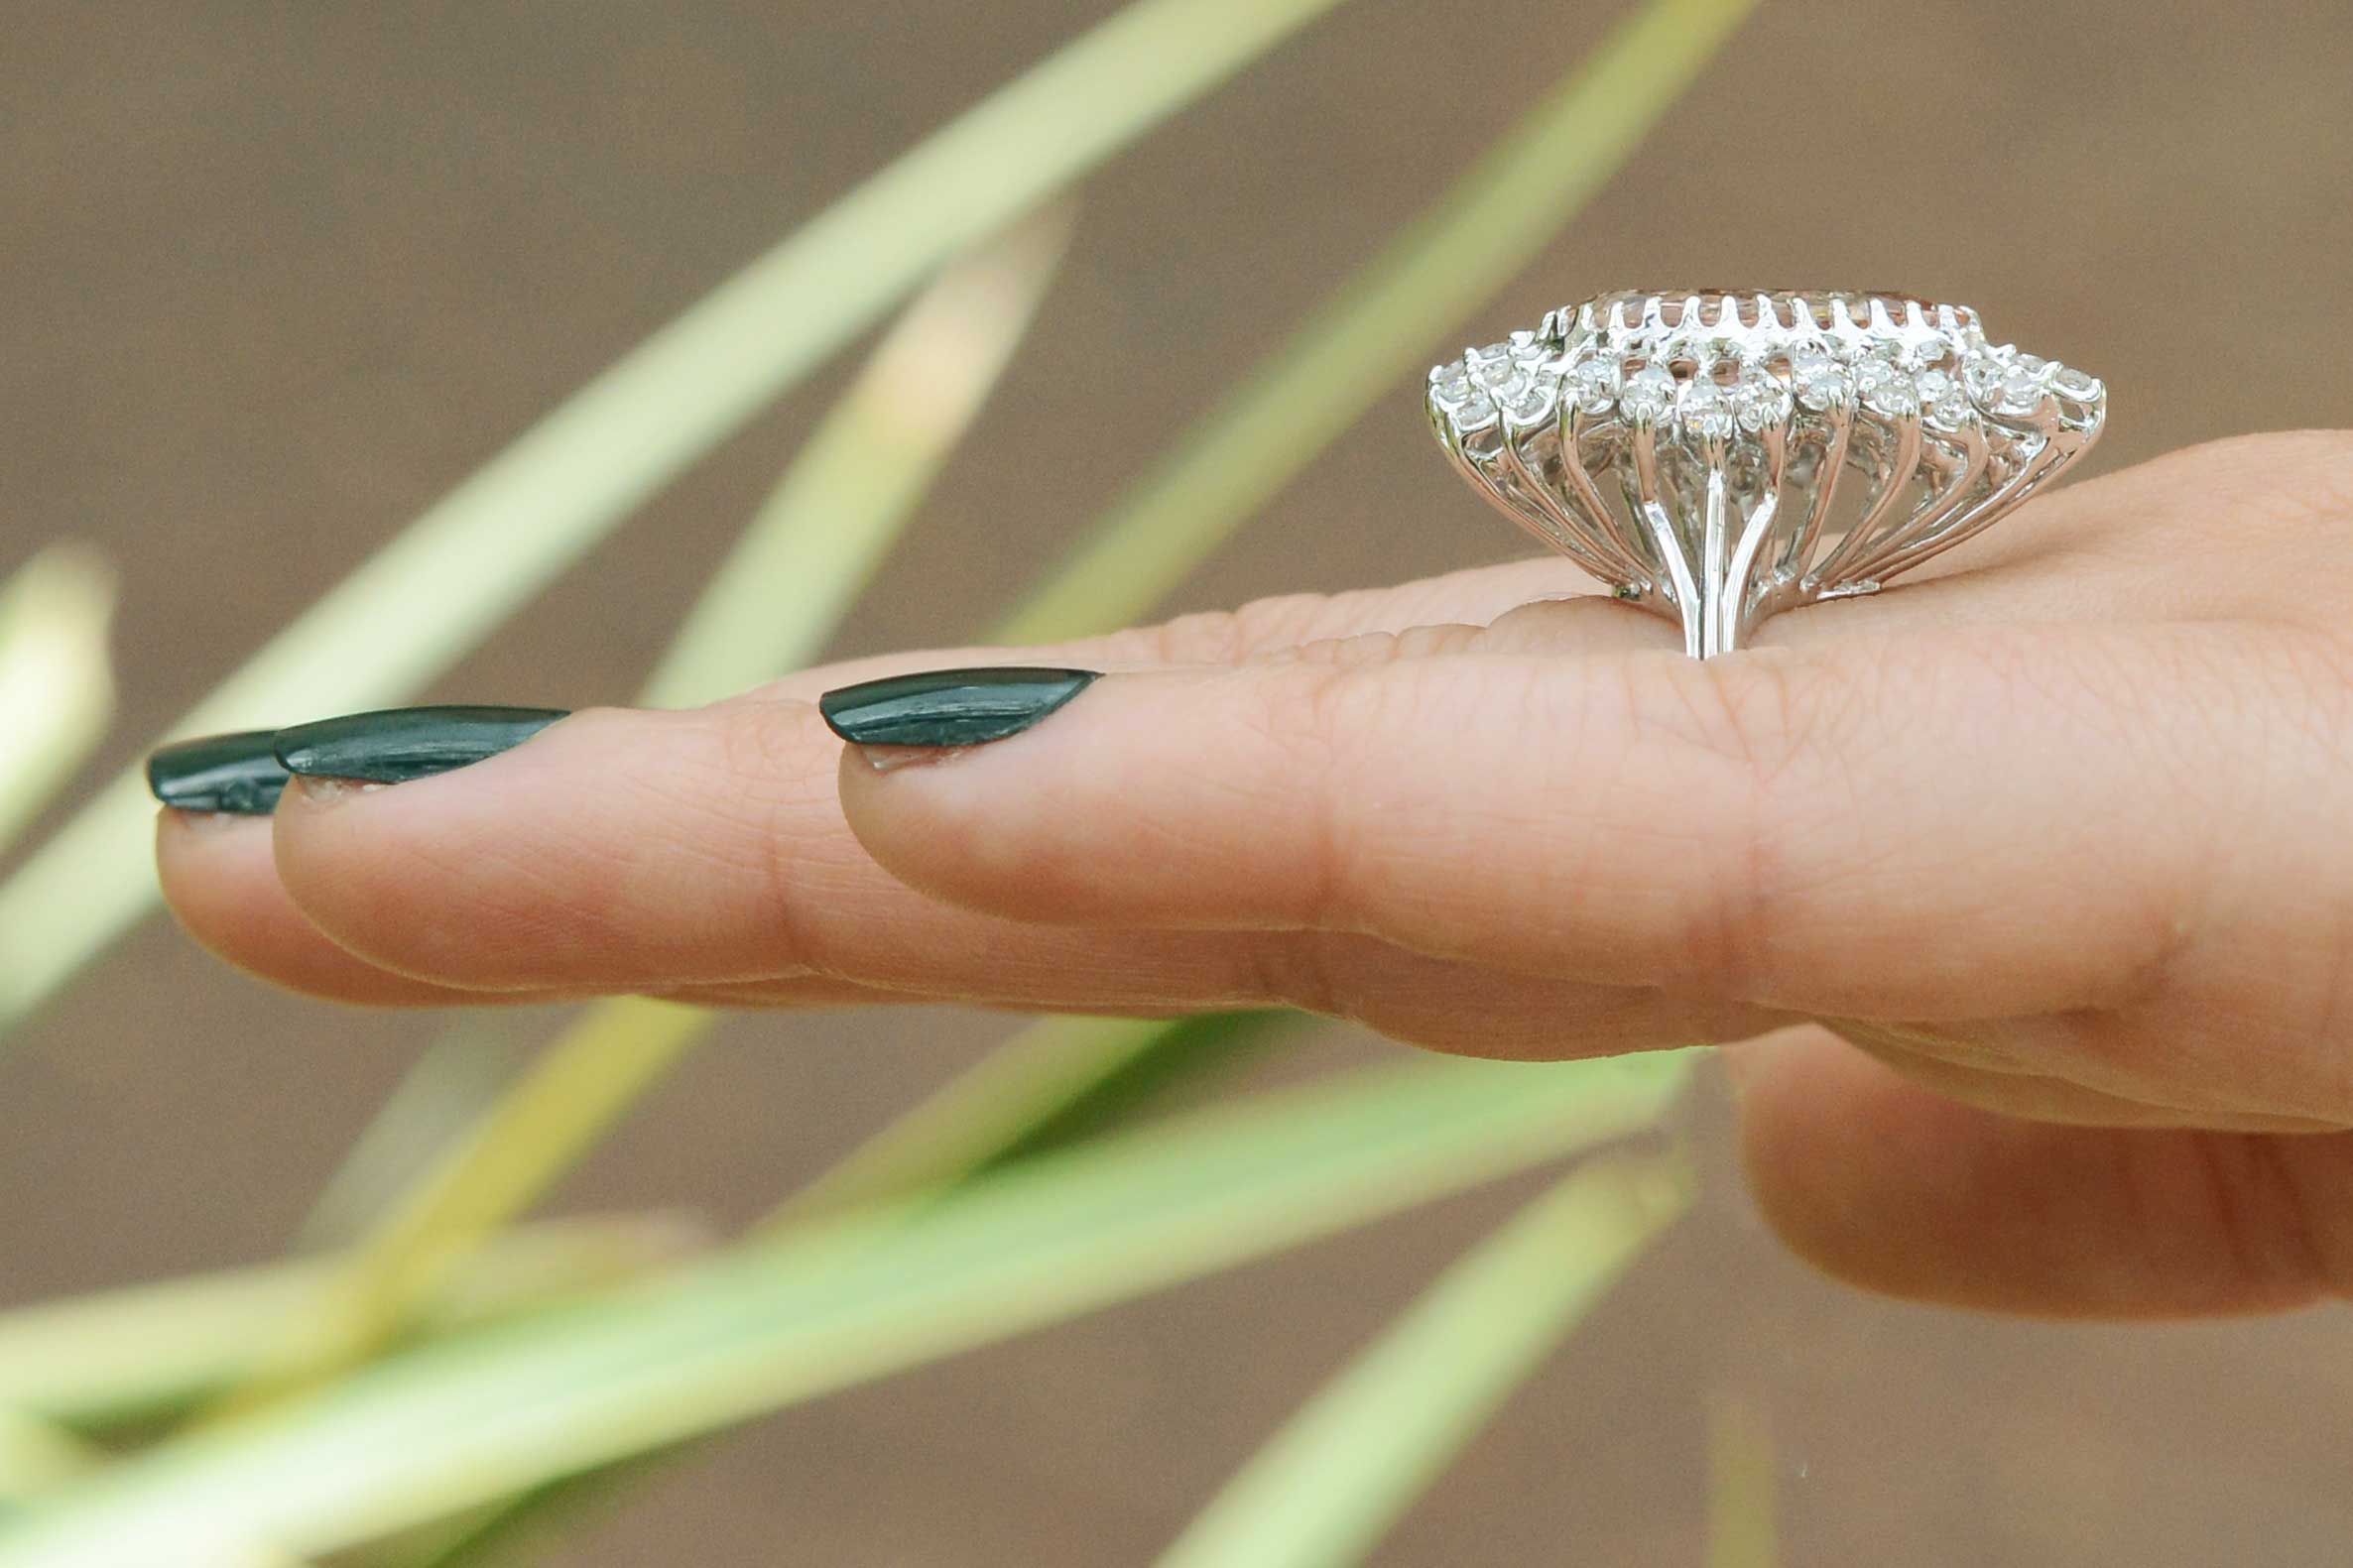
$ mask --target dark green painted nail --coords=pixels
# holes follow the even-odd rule
[[[271,814],[288,780],[288,772],[275,756],[273,731],[250,731],[188,740],[161,748],[147,760],[147,777],[153,794],[164,805],[186,810],[261,816]]]
[[[343,716],[278,731],[275,756],[292,775],[390,784],[407,782],[462,768],[517,746],[566,714],[565,710],[470,706],[440,706],[398,709]]]
[[[1003,739],[1024,732],[1065,704],[1098,677],[1093,671],[1014,666],[983,666],[887,677],[832,690],[819,697],[819,709],[830,728],[845,741],[866,746],[962,747]]]

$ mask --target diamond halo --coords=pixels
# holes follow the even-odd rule
[[[2033,493],[2090,445],[2105,422],[2105,388],[2094,376],[1986,339],[1974,309],[1884,293],[1621,293],[1594,298],[1431,372],[1425,407],[1441,445],[1460,472],[1500,510],[1629,600],[1680,621],[1688,654],[1703,658],[1736,650],[1764,617],[1794,605],[1866,593],[1979,532]]]

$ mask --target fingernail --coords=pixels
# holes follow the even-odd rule
[[[521,744],[566,714],[566,710],[470,706],[438,706],[399,709],[348,715],[277,731],[276,758],[294,776],[386,784],[403,783],[463,768]]]
[[[161,748],[147,760],[147,776],[152,793],[161,803],[181,810],[262,816],[271,814],[288,781],[288,771],[276,758],[272,731],[249,731],[187,740]]]
[[[1017,666],[986,666],[891,676],[824,692],[817,704],[826,723],[844,741],[864,747],[946,748],[972,746],[1003,739],[1026,731],[1068,702],[1098,677],[1094,671]]]

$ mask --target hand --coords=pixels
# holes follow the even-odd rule
[[[1377,592],[1284,599],[1067,647],[923,654],[820,668],[703,711],[577,713],[478,767],[369,792],[297,783],[271,820],[165,814],[159,846],[166,892],[190,931],[225,958],[293,989],[359,1003],[439,1005],[639,990],[722,1005],[801,1007],[919,1001],[1142,1014],[1288,1003],[1445,1051],[1545,1059],[1734,1039],[1749,1165],[1762,1207],[1798,1251],[1881,1290],[2009,1310],[2124,1316],[2264,1310],[2353,1291],[2353,438],[2308,432],[2222,442],[2056,493],[1882,596],[1794,611],[1764,623],[1756,649],[1702,663],[1684,659],[1673,627],[1601,597],[1563,561],[1526,561]],[[987,663],[1110,671],[1032,692],[1068,699],[1010,738],[949,753],[844,749],[811,699],[887,673]]]

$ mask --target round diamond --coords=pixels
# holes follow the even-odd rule
[[[1474,394],[1459,406],[1449,412],[1451,420],[1457,430],[1466,430],[1486,424],[1496,417],[1496,406],[1484,394]]]
[[[1950,351],[1950,345],[1941,335],[1932,335],[1908,344],[1901,362],[1907,369],[1923,370],[1942,363]]]
[[[1682,386],[1677,402],[1678,421],[1687,432],[1706,438],[1721,438],[1731,435],[1734,425],[1734,412],[1718,384],[1706,379],[1693,379]]]
[[[1627,381],[1620,399],[1621,409],[1627,419],[1638,422],[1654,422],[1666,414],[1675,395],[1675,383],[1671,373],[1661,366],[1652,365],[1639,372]]]
[[[1930,419],[1942,427],[1958,429],[1974,418],[1974,411],[1959,382],[1945,372],[1933,369],[1922,371],[1916,379],[1918,394]]]
[[[1792,363],[1792,378],[1797,401],[1808,410],[1818,413],[1826,413],[1844,405],[1848,394],[1847,376],[1842,366],[1825,354],[1806,352],[1796,356]]]
[[[1439,373],[1433,373],[1432,395],[1443,404],[1458,405],[1472,397],[1474,389],[1467,375],[1458,367],[1441,367]]]
[[[2073,367],[2059,366],[2054,369],[2050,377],[2049,384],[2053,391],[2073,402],[2089,403],[2098,401],[2104,395],[2104,388],[2099,379]]]
[[[1616,402],[1622,381],[1622,368],[1615,359],[1595,358],[1580,362],[1570,374],[1572,393],[1577,407],[1589,416],[1605,416]]]
[[[1737,364],[1742,354],[1742,344],[1735,338],[1719,331],[1683,339],[1674,346],[1671,357],[1688,360],[1695,365],[1700,376],[1709,376],[1719,364],[1730,363]]]
[[[1535,379],[1525,367],[1511,366],[1504,371],[1477,378],[1483,390],[1499,402],[1510,402],[1519,399],[1535,384]]]
[[[1880,414],[1893,417],[1918,414],[1920,404],[1920,394],[1913,378],[1884,359],[1872,358],[1858,363],[1855,373],[1856,393],[1866,407]]]
[[[2008,375],[2010,367],[1998,357],[1988,353],[1969,356],[1962,365],[1962,379],[1965,390],[1980,407],[1991,409],[1999,405],[2004,378]]]
[[[1738,423],[1743,430],[1755,433],[1780,423],[1789,418],[1792,408],[1792,394],[1778,379],[1764,369],[1752,368],[1743,373],[1734,391],[1733,400]]]
[[[1551,399],[1548,387],[1533,378],[1527,378],[1527,385],[1515,394],[1500,395],[1503,408],[1514,422],[1522,423],[1534,422],[1546,417],[1551,411]]]
[[[1481,387],[1505,400],[1515,398],[1523,392],[1531,380],[1529,369],[1514,353],[1511,344],[1495,344],[1475,352],[1469,359],[1470,378]]]
[[[2000,384],[2000,407],[2003,413],[2030,414],[2039,407],[2044,395],[2043,376],[2022,362],[2012,365]]]

